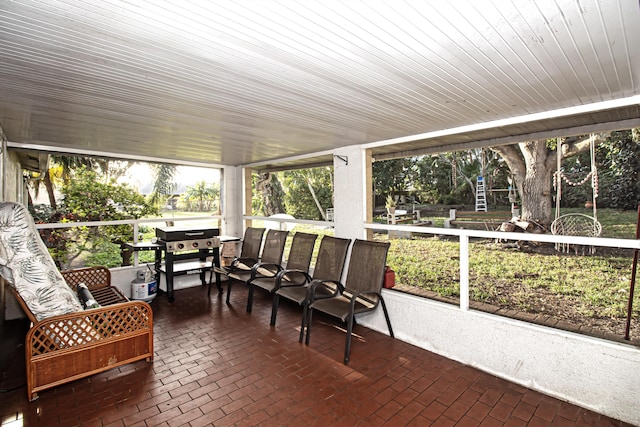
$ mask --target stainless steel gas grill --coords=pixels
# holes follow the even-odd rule
[[[199,274],[203,285],[207,284],[206,273],[212,271],[213,265],[220,267],[220,255],[219,251],[220,245],[219,230],[215,228],[188,228],[172,226],[174,227],[156,227],[157,242],[161,249],[156,252],[155,266],[158,274],[165,273],[167,295],[170,302],[174,302],[174,277],[182,275]],[[222,293],[220,275],[216,273],[216,284],[218,291]],[[162,262],[162,252],[164,252],[164,262]],[[210,294],[211,279],[208,284]]]

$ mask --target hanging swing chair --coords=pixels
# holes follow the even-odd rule
[[[602,228],[600,223],[591,216],[581,213],[572,213],[559,216],[552,224],[551,227],[552,234],[556,235],[573,236],[597,237],[601,234]]]
[[[555,219],[551,225],[551,231],[553,235],[574,236],[597,237],[601,234],[602,228],[600,223],[597,219],[597,211],[596,200],[598,196],[598,177],[595,159],[595,137],[592,133],[590,136],[590,150],[591,170],[584,179],[578,182],[571,181],[561,169],[561,143],[558,139],[557,154],[557,170],[554,174],[554,186],[556,189],[556,208]],[[569,186],[577,186],[585,184],[590,178],[592,189],[592,201],[593,217],[582,213],[560,214],[560,203],[562,195],[562,183],[563,179]],[[565,243],[556,243],[555,249],[566,253],[570,252],[572,245]],[[579,245],[573,245],[573,250],[578,254]],[[590,255],[595,253],[595,248],[591,246],[589,250]],[[584,246],[582,249],[584,254]]]

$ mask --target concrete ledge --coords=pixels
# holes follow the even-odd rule
[[[631,337],[630,341],[625,340],[623,336],[614,334],[579,324],[569,322],[565,320],[556,318],[549,314],[531,313],[513,310],[508,310],[504,308],[490,304],[474,301],[470,301],[470,308],[475,310],[507,317],[549,327],[582,334],[617,342],[636,345],[640,347],[640,337]],[[445,303],[459,306],[459,298],[441,296],[436,292],[411,286],[400,284],[396,284],[392,290],[418,296]]]

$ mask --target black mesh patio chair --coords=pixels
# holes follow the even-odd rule
[[[345,365],[349,363],[352,330],[355,320],[355,315],[375,310],[380,302],[381,303],[391,338],[394,337],[388,313],[381,292],[383,284],[387,253],[390,245],[388,242],[377,242],[361,240],[356,240],[352,248],[345,286],[339,286],[335,295],[329,298],[315,299],[315,289],[323,287],[321,282],[312,281],[308,290],[308,307],[306,323],[306,344],[309,343],[313,310],[316,310],[337,318],[347,323],[347,328],[344,361]]]
[[[334,295],[336,288],[340,282],[345,263],[347,253],[351,240],[329,236],[324,236],[321,241],[315,265],[311,277],[308,274],[303,276],[299,275],[291,275],[285,282],[284,280],[279,283],[279,288],[275,291],[272,310],[272,321],[271,325],[275,325],[280,297],[296,302],[303,307],[303,312],[300,336],[300,342],[302,340],[307,307],[307,287],[311,280],[320,281],[324,285],[318,287],[316,292],[317,298]]]
[[[304,283],[308,282],[310,277],[308,273],[315,243],[318,236],[315,234],[297,232],[293,237],[288,259],[286,265],[286,269],[274,273],[271,271],[264,274],[257,270],[247,283],[249,287],[246,312],[252,312],[253,293],[256,288],[262,289],[273,294],[276,299],[275,293],[280,287],[282,283]],[[274,312],[272,309],[272,314],[271,325],[275,325],[275,319]]]
[[[234,270],[239,269],[250,270],[252,266],[256,263],[259,258],[265,228],[248,227],[245,231],[242,241],[241,251],[240,255],[233,258],[232,262],[229,266],[220,268],[220,274],[227,274]]]
[[[259,258],[245,257],[242,256],[233,262],[227,274],[228,278],[228,286],[226,302],[229,303],[233,281],[237,281],[246,283],[258,270],[262,275],[275,274],[282,269],[281,265],[288,231],[272,230],[267,231],[264,241],[262,252]],[[244,253],[244,242],[243,244],[243,255]]]
[[[225,267],[218,268],[214,267],[212,273],[228,275],[237,270],[245,270],[249,271],[254,264],[258,262],[264,234],[265,228],[248,227],[245,231],[242,243],[240,255],[233,258],[231,264]],[[227,304],[229,301],[229,295],[227,295]],[[211,276],[209,281],[211,284],[212,278]]]
[[[221,274],[227,274],[235,269],[245,269],[249,270],[258,259],[260,254],[265,228],[248,227],[245,231],[242,242],[240,255],[234,256],[231,264],[215,269]]]

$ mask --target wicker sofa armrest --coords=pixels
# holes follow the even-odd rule
[[[27,337],[28,341],[35,345],[29,345],[31,355],[35,356],[58,350],[92,343],[118,337],[133,331],[144,331],[152,329],[152,309],[148,304],[135,301],[128,302],[51,317],[35,323],[30,330]]]
[[[96,289],[98,289],[111,286],[111,274],[109,269],[102,266],[96,267],[89,267],[63,271],[60,272],[68,286],[75,292],[77,292],[77,284],[84,283],[92,293]]]
[[[151,361],[153,357],[153,313],[149,304],[139,301],[132,301],[48,318],[34,324],[27,334],[26,342],[27,390],[29,398],[33,400],[38,397],[36,392],[139,360]]]
[[[96,266],[63,271],[61,273],[65,281],[75,294],[77,291],[77,287],[80,283],[84,283],[92,294],[94,298],[101,306],[105,306],[117,303],[128,301],[128,298],[116,287],[111,285],[111,273],[109,269],[103,266]]]

